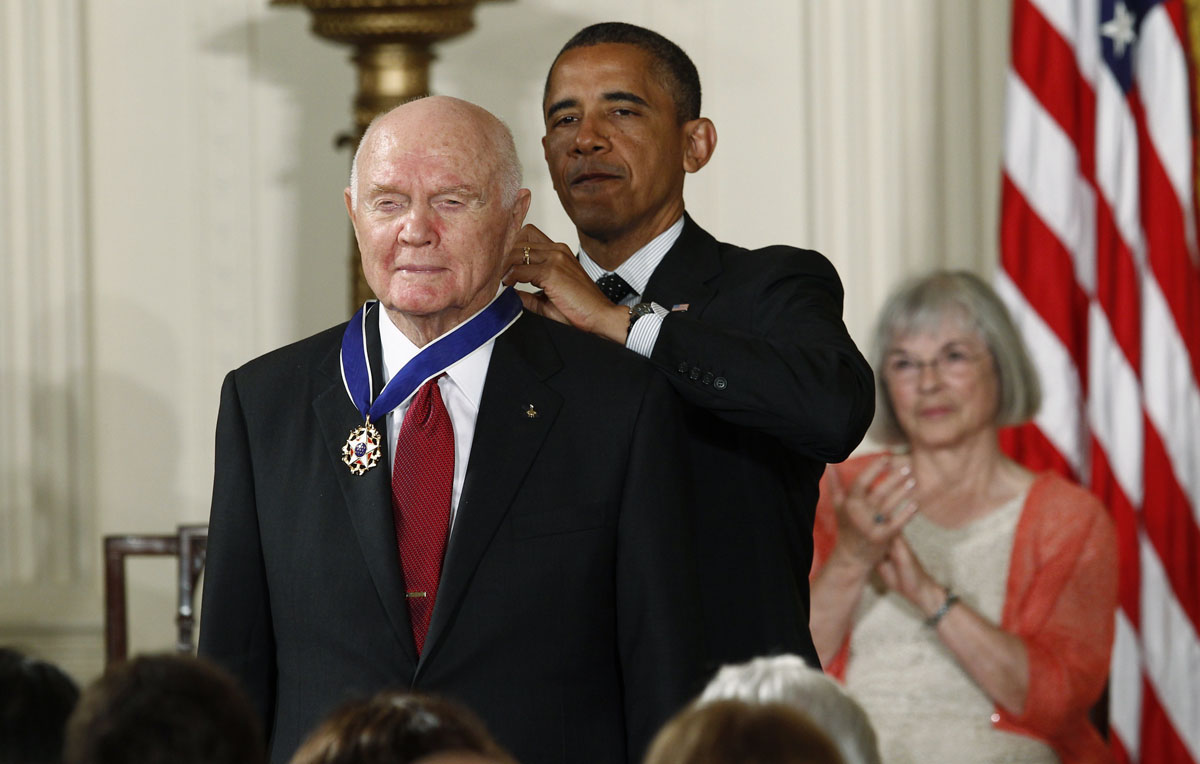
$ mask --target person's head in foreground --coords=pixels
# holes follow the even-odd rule
[[[79,690],[75,682],[58,667],[10,648],[0,647],[0,761],[4,764],[55,764],[60,761],[66,721],[78,700]]]
[[[109,668],[102,677],[86,688],[68,723],[64,761],[70,764],[251,764],[265,760],[265,750],[257,714],[238,684],[222,670],[201,658],[172,654],[142,656]]]
[[[454,702],[436,697],[385,690],[368,699],[350,702],[334,712],[311,734],[292,758],[291,764],[450,764],[515,764],[514,760],[493,739],[482,722],[469,710]]]
[[[875,733],[866,714],[858,703],[835,681],[794,655],[781,655],[754,659],[745,663],[722,667],[700,695],[698,703],[703,704],[725,699],[735,699],[755,703],[785,703],[802,711],[825,731],[836,746],[847,764],[879,764],[880,760]]]
[[[644,764],[846,764],[828,736],[803,713],[784,703],[751,703],[739,700],[721,700],[690,706],[670,720],[653,740]]]
[[[419,347],[485,308],[496,294],[508,265],[506,255],[515,241],[529,206],[529,190],[520,188],[521,171],[510,132],[493,114],[471,103],[445,96],[432,96],[404,104],[377,118],[367,129],[355,155],[350,182],[343,195],[361,253],[364,277],[393,322]]]

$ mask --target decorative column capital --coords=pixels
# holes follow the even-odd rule
[[[302,5],[313,14],[312,31],[315,35],[334,41],[358,46],[395,43],[428,44],[468,32],[474,27],[473,12],[478,0],[271,0],[273,5]]]

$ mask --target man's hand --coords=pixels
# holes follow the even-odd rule
[[[507,260],[510,267],[504,279],[505,286],[525,281],[540,289],[538,293],[518,292],[528,310],[624,345],[628,331],[629,311],[627,307],[613,304],[591,280],[569,248],[564,244],[554,242],[533,225],[526,224],[520,232]],[[526,247],[529,252],[529,264],[525,264]]]

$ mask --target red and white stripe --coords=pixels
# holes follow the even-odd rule
[[[1200,255],[1197,248],[1196,134],[1183,0],[1164,0],[1145,12],[1133,48],[1133,87],[1126,93],[1103,57],[1101,0],[1013,0],[1012,57],[1008,79],[1001,227],[1001,265],[995,286],[1014,314],[1041,374],[1045,402],[1033,423],[1004,434],[1005,448],[1032,467],[1057,469],[1088,484],[1112,511],[1120,541],[1120,597],[1110,688],[1110,732],[1119,761],[1200,764]]]

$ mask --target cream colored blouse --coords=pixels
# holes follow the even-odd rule
[[[900,595],[886,589],[876,575],[868,585],[855,615],[845,679],[847,690],[862,704],[875,726],[885,764],[929,764],[933,762],[1020,762],[1024,764],[1059,762],[1052,748],[1033,738],[993,728],[994,703],[968,676],[933,630],[923,625],[924,615]],[[1010,502],[962,528],[949,529],[930,522],[919,513],[907,524],[903,535],[930,575],[958,594],[961,600],[993,623],[1000,623],[1015,530],[1026,496],[1024,492]]]

